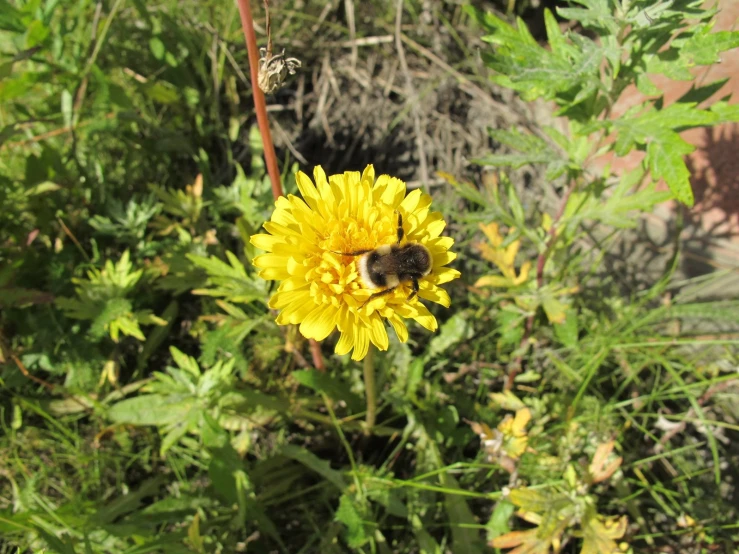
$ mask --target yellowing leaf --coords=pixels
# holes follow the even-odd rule
[[[503,275],[499,276],[493,275],[480,277],[474,286],[489,286],[509,288],[521,285],[528,281],[531,263],[527,261],[522,266],[518,276],[515,267],[515,259],[520,248],[521,240],[514,240],[504,247],[504,239],[499,230],[497,222],[487,224],[480,224],[479,227],[488,240],[488,243],[482,242],[477,244],[482,257],[496,265]],[[509,235],[515,233],[515,229],[510,229]]]
[[[524,403],[511,391],[505,391],[502,393],[492,393],[489,395],[492,401],[504,409],[514,411],[522,409],[526,407]]]
[[[567,305],[552,296],[543,297],[542,306],[550,323],[559,324],[565,322]]]
[[[526,488],[519,488],[511,491],[509,495],[509,500],[518,507],[524,510],[540,513],[546,512],[548,509],[550,504],[548,496],[537,490]]]
[[[593,513],[591,517],[584,519],[582,523],[583,543],[581,554],[614,554],[622,552],[619,548],[617,544],[613,539],[620,539],[624,535],[627,525],[627,519],[625,515],[620,518],[609,518]]]
[[[501,287],[501,288],[509,286],[510,280],[506,277],[494,275],[490,275],[479,278],[474,285],[476,287],[488,286],[497,287]]]

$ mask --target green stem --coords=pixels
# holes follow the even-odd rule
[[[363,368],[367,408],[366,410],[365,435],[371,434],[372,429],[375,425],[377,404],[376,403],[376,384],[374,363],[375,353],[375,349],[374,345],[370,344],[368,352],[364,359]]]

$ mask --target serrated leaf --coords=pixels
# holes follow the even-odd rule
[[[591,96],[596,89],[601,86],[599,69],[606,55],[603,47],[591,40],[568,33],[565,40],[557,37],[557,51],[551,51],[538,45],[523,22],[519,20],[515,28],[492,14],[466,6],[466,11],[491,34],[482,39],[497,47],[494,54],[483,54],[485,63],[499,73],[492,78],[497,84],[518,90],[525,100],[532,100],[542,96],[548,99],[555,99],[561,107],[571,106]]]
[[[359,548],[369,541],[362,518],[351,497],[346,494],[342,494],[340,498],[339,506],[334,516],[335,520],[345,525],[347,543],[350,548]]]
[[[464,198],[480,206],[487,206],[488,202],[484,195],[472,184],[467,182],[460,182],[452,175],[445,172],[439,171],[435,174],[445,180]]]
[[[694,202],[692,187],[689,180],[690,173],[684,160],[684,155],[688,154],[695,149],[674,133],[664,133],[661,141],[651,142],[647,148],[647,159],[654,179],[664,179],[670,189],[677,199],[688,207],[692,207]]]
[[[179,442],[181,438],[186,435],[190,428],[188,422],[182,421],[171,427],[162,439],[160,447],[160,455],[164,456],[170,448]]]
[[[185,420],[197,401],[193,398],[181,398],[177,395],[145,394],[136,397],[123,400],[115,404],[108,409],[107,416],[112,422],[137,425],[149,425],[153,426],[170,424]]]
[[[169,349],[173,359],[179,368],[186,371],[191,375],[197,378],[201,376],[201,370],[195,358],[188,356],[172,345]]]
[[[208,275],[207,288],[192,290],[193,294],[227,298],[228,302],[243,303],[249,303],[256,300],[265,303],[265,291],[262,284],[258,285],[247,273],[245,267],[232,252],[227,251],[228,264],[214,256],[208,258],[191,254],[186,255],[188,259],[197,266],[205,269]]]
[[[691,65],[711,65],[720,61],[719,54],[725,51],[739,47],[739,31],[727,31],[711,32],[711,25],[703,25],[696,31],[694,30],[692,36],[686,40],[680,51],[681,57],[686,57]]]
[[[715,114],[716,114],[717,118],[716,124],[723,123],[734,123],[739,122],[739,104],[729,104],[726,102],[722,101],[714,104],[710,107],[710,111]]]
[[[552,50],[556,54],[560,54],[566,48],[567,44],[556,19],[552,13],[548,8],[544,8],[544,18],[548,42]]]
[[[657,96],[663,93],[653,82],[650,78],[648,74],[644,73],[640,73],[636,79],[636,84],[637,90],[646,96]]]
[[[607,34],[614,35],[618,33],[620,26],[618,21],[614,18],[609,0],[579,0],[576,2],[586,7],[584,8],[571,8],[557,7],[557,14],[564,19],[580,21],[584,27],[599,30],[603,30],[602,34]]]

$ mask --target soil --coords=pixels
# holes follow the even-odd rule
[[[361,21],[362,39],[322,40],[320,50],[287,41],[276,46],[287,46],[289,56],[301,52],[303,68],[293,84],[269,99],[275,145],[306,169],[319,164],[330,173],[361,169],[373,162],[378,173],[389,173],[406,180],[411,188],[427,182],[431,188],[446,184],[435,172],[440,171],[479,182],[482,169],[469,161],[500,149],[488,135],[488,128],[520,128],[536,133],[545,125],[562,126],[552,115],[552,107],[543,103],[524,104],[510,91],[493,85],[478,52],[490,46],[474,38],[473,31],[460,31],[464,44],[444,26],[434,11],[418,16],[422,24],[401,26],[402,57],[398,51],[395,26],[367,20]],[[627,289],[642,288],[662,276],[670,263],[675,246],[679,244],[684,254],[678,277],[700,276],[718,269],[739,269],[739,177],[737,162],[739,127],[735,124],[688,131],[682,136],[698,148],[689,159],[697,205],[689,210],[670,203],[645,216],[635,232],[626,234],[602,268],[622,275]],[[542,210],[556,213],[562,183],[547,183],[539,167],[530,167],[506,171],[527,204],[537,203]],[[699,85],[726,77],[729,81],[713,98],[739,93],[739,55],[736,51],[726,53],[720,65],[695,70]],[[716,30],[733,28],[739,15],[739,2],[721,0]],[[713,291],[724,297],[739,294],[739,280],[735,272],[719,279]],[[668,103],[682,95],[692,84],[656,80]],[[616,171],[627,170],[640,162],[637,153],[624,158],[602,160],[613,164]],[[617,112],[644,100],[635,89],[624,94]],[[526,21],[535,29],[542,10],[529,13]],[[458,11],[445,14],[453,20]]]

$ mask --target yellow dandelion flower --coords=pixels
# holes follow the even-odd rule
[[[269,253],[255,257],[253,261],[263,279],[282,281],[269,303],[270,308],[279,310],[276,322],[281,325],[296,324],[304,337],[322,341],[336,328],[341,334],[335,349],[337,354],[345,354],[353,350],[352,359],[361,360],[366,356],[370,343],[382,350],[388,349],[388,336],[384,321],[391,323],[401,343],[409,338],[404,319],[413,319],[431,332],[437,329],[437,320],[417,297],[449,307],[450,298],[440,285],[459,277],[459,272],[445,266],[457,256],[450,251],[454,239],[440,236],[446,224],[441,214],[430,210],[431,197],[417,189],[407,195],[404,181],[385,175],[375,178],[373,165],[368,165],[363,173],[349,172],[328,177],[320,166],[314,168],[314,184],[304,172],[297,172],[297,184],[303,198],[292,195],[278,199],[270,221],[263,225],[268,234],[252,235],[251,244]],[[430,273],[418,280],[418,295],[409,300],[412,289],[411,283],[401,282],[388,293],[370,298],[376,291],[360,275],[360,256],[349,256],[345,253],[373,250],[383,245],[397,244],[398,238],[398,214],[402,217],[403,243],[419,243],[428,249],[433,261]]]

